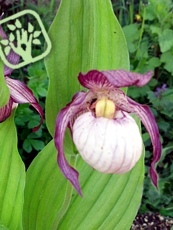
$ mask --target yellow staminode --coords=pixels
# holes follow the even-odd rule
[[[105,97],[101,98],[101,99],[97,101],[95,108],[96,117],[103,117],[111,119],[114,118],[116,108],[114,102],[110,100]]]

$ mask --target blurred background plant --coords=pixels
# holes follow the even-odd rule
[[[163,215],[172,216],[173,218],[173,166],[172,162],[173,158],[172,154],[173,150],[173,69],[173,1],[169,0],[140,0],[142,1],[130,0],[128,1],[120,0],[118,1],[112,1],[116,16],[123,28],[127,43],[130,56],[131,70],[139,72],[144,72],[148,70],[153,70],[154,76],[148,85],[141,88],[130,87],[128,90],[128,95],[141,103],[148,104],[151,108],[156,118],[160,130],[163,146],[162,158],[158,164],[159,179],[159,190],[156,190],[150,183],[148,174],[149,168],[149,163],[151,159],[151,145],[148,134],[143,129],[143,138],[146,148],[146,173],[143,198],[140,210],[141,214],[148,211],[157,212]]]
[[[130,56],[131,70],[143,73],[148,70],[153,70],[154,76],[148,85],[141,88],[130,87],[128,90],[128,95],[137,101],[144,104],[148,104],[151,108],[156,118],[160,131],[161,137],[163,144],[163,151],[161,160],[158,164],[159,179],[159,188],[158,190],[153,187],[150,181],[148,172],[151,158],[152,146],[148,134],[143,129],[143,138],[146,148],[146,175],[144,183],[144,193],[139,213],[153,212],[157,212],[163,215],[173,217],[173,166],[172,162],[173,158],[173,100],[173,11],[173,0],[112,0],[113,9],[123,29],[126,38]],[[19,149],[21,156],[27,168],[38,152],[48,143],[51,138],[44,123],[39,131],[35,133],[31,133],[31,129],[39,123],[39,116],[27,105],[20,105],[17,111],[16,118],[16,123],[18,131],[19,145]],[[8,16],[25,9],[31,9],[35,11],[39,14],[46,29],[48,29],[54,17],[59,4],[58,0],[44,1],[37,0],[33,1],[2,1],[0,8],[1,13],[4,12],[4,17]],[[13,71],[13,77],[20,79],[26,83],[31,88],[44,109],[48,83],[47,75],[43,59],[24,68]]]

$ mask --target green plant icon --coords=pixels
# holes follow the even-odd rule
[[[19,68],[31,63],[35,62],[43,58],[50,52],[51,48],[51,43],[46,31],[38,14],[35,12],[31,10],[24,10],[7,18],[0,20],[0,26],[4,25],[8,31],[7,37],[2,37],[4,38],[0,40],[0,56],[3,61],[5,65],[13,69]],[[11,51],[12,52],[13,52],[21,57],[21,59],[19,63],[14,65],[8,61],[7,57]],[[34,45],[38,45],[40,48],[40,53],[35,56],[32,54],[32,50]],[[24,18],[26,14],[29,18],[29,19],[28,23],[23,26],[21,22],[23,16]],[[34,20],[32,19],[36,20],[38,25],[34,26],[36,27],[35,29],[30,20]],[[42,53],[42,46],[44,45],[45,49]]]
[[[15,24],[8,24],[7,26],[11,32],[9,35],[9,41],[8,39],[4,39],[0,41],[1,44],[5,46],[4,51],[5,55],[7,56],[10,52],[11,49],[17,54],[21,56],[22,57],[24,61],[31,62],[33,58],[32,57],[31,50],[32,52],[32,44],[39,45],[41,45],[41,43],[39,39],[38,40],[39,35],[40,37],[41,31],[34,31],[34,27],[33,26],[29,21],[27,30],[23,29],[22,26],[22,25],[19,19],[16,19]],[[15,47],[15,38],[17,39],[17,43]]]

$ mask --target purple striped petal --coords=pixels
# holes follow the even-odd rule
[[[37,131],[42,123],[43,121],[43,111],[37,100],[34,96],[31,90],[23,83],[21,81],[12,79],[8,77],[5,77],[6,82],[8,87],[10,91],[10,95],[14,102],[21,104],[28,103],[34,107],[35,109],[39,114],[41,118],[40,124],[32,130],[35,131]]]
[[[18,64],[20,59],[20,56],[16,54],[16,53],[11,50],[10,49],[10,53],[7,55],[6,59],[7,57],[8,62],[14,65]],[[12,69],[9,67],[5,65],[4,68],[4,76],[8,76],[11,75],[11,74],[13,70],[14,69]]]
[[[10,98],[8,104],[1,108],[0,109],[0,123],[6,120],[10,115],[12,111],[12,109],[13,101],[11,97]]]
[[[8,54],[6,58],[8,61],[10,63],[14,65],[18,64],[20,59],[20,56],[17,54],[11,49],[9,54]],[[12,73],[13,69],[12,69],[5,65],[4,68],[4,76],[8,76]],[[2,39],[8,39],[8,38],[3,29],[1,25],[0,26],[0,37],[2,37]],[[1,20],[1,16],[0,18]]]
[[[131,108],[131,112],[136,114],[137,115],[138,115],[149,134],[150,136],[153,147],[153,157],[150,169],[150,173],[151,179],[154,185],[157,187],[158,183],[158,176],[155,167],[155,165],[159,160],[161,156],[162,148],[161,142],[159,136],[159,132],[157,124],[154,116],[149,107],[145,105],[141,105],[138,103],[129,98],[127,98]]]
[[[3,39],[7,39],[8,38],[3,29],[1,25],[0,26],[0,37]],[[0,21],[2,17],[3,16],[0,16]]]
[[[110,88],[114,87],[115,88],[126,87],[134,85],[139,87],[144,85],[148,83],[153,75],[153,73],[154,72],[150,71],[144,74],[133,73],[133,72],[122,70],[99,71],[96,70],[92,70],[85,74],[81,73],[80,73],[78,77],[80,84],[89,89],[96,90]]]
[[[58,164],[61,170],[64,175],[73,185],[79,194],[82,196],[82,194],[78,179],[78,175],[79,175],[77,171],[69,165],[65,158],[64,153],[64,149],[63,145],[64,137],[66,129],[70,122],[78,112],[82,109],[85,104],[88,93],[80,92],[74,95],[71,103],[70,103],[64,108],[60,111],[57,117],[56,122],[55,136],[54,137],[55,145],[58,151],[58,159],[57,157]]]

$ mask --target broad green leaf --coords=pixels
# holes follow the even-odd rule
[[[69,102],[70,102],[73,95],[80,90],[80,86],[78,82],[77,77],[80,71],[85,72],[91,69],[97,69],[101,70],[122,68],[127,69],[129,68],[129,64],[126,43],[122,30],[114,15],[111,4],[109,0],[102,1],[90,0],[72,0],[74,1],[66,0],[62,0],[58,13],[55,18],[50,29],[49,34],[53,48],[48,56],[46,57],[45,62],[50,82],[48,92],[46,103],[46,118],[48,129],[53,136],[54,131],[55,121],[58,111],[64,107]]]
[[[121,175],[105,175],[97,172],[89,167],[80,157],[70,156],[73,152],[72,144],[70,144],[70,139],[66,137],[65,148],[65,153],[70,164],[74,167],[72,163],[69,159],[73,158],[77,160],[77,169],[80,174],[80,180],[84,196],[82,199],[75,191],[71,199],[71,186],[58,169],[56,161],[56,150],[52,141],[47,145],[32,163],[27,173],[24,213],[24,228],[29,230],[36,229],[42,230],[57,229],[116,229],[129,230],[134,218],[137,213],[142,194],[144,171],[143,156],[136,166],[128,173]],[[46,120],[49,131],[53,136],[56,116],[59,110],[69,102],[74,94],[81,89],[77,79],[78,73],[81,71],[85,72],[91,69],[129,69],[129,63],[126,42],[120,26],[113,13],[111,2],[108,0],[101,1],[91,0],[62,0],[58,13],[55,18],[49,32],[49,36],[51,40],[53,48],[45,61],[50,82],[46,104]]]
[[[4,76],[4,66],[0,58],[0,108],[4,106],[4,105],[8,103],[9,97],[10,95],[9,90],[6,84],[6,82]]]
[[[61,173],[58,169],[56,159],[56,149],[52,140],[39,154],[34,160],[30,166],[27,172],[26,183],[25,195],[24,212],[24,230],[31,230],[36,229],[43,230],[56,230],[59,222],[67,208],[71,199],[72,187],[67,180],[63,177]],[[67,152],[71,152],[72,148],[68,146],[66,149]],[[72,157],[70,161],[72,165],[76,158]]]
[[[77,168],[80,172],[80,178],[82,186],[83,198],[76,194],[73,197],[69,208],[58,227],[58,230],[70,229],[71,230],[81,230],[85,229],[86,230],[95,229],[104,230],[106,229],[129,230],[134,218],[135,218],[137,209],[139,206],[142,194],[143,173],[139,173],[143,167],[143,156],[140,160],[135,167],[128,173],[121,175],[117,175],[109,174],[109,175],[98,173],[100,172],[95,171],[90,167],[79,157],[78,162]]]
[[[14,111],[11,116],[4,122],[0,124],[0,182],[0,226],[4,226],[8,229],[13,230],[11,229],[22,230],[22,216],[24,197],[25,173],[25,168],[23,163],[19,155],[17,148],[17,136],[16,129],[14,123]]]

